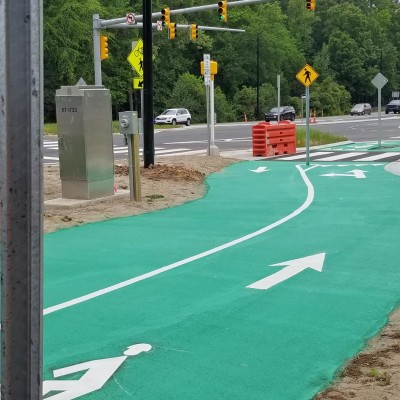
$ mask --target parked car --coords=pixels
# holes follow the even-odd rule
[[[154,123],[157,124],[170,124],[174,125],[179,124],[185,124],[186,126],[190,126],[191,122],[191,115],[187,109],[179,108],[175,108],[173,109],[169,109],[165,110],[162,114],[156,117]]]
[[[294,121],[296,115],[294,107],[290,106],[282,106],[279,108],[280,120],[289,120]],[[274,107],[267,113],[265,113],[265,121],[267,122],[275,120],[277,121],[278,119],[278,107]]]
[[[400,100],[391,100],[387,105],[385,109],[385,114],[388,114],[389,112],[398,113],[400,112]]]
[[[365,114],[371,115],[372,109],[371,105],[368,103],[358,103],[360,104],[355,104],[352,108],[350,112],[351,116],[356,115],[367,115]]]

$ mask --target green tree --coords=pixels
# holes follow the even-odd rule
[[[167,103],[167,107],[172,108],[179,108],[181,107],[189,109],[191,114],[193,123],[205,122],[206,112],[206,99],[205,88],[201,78],[192,75],[188,73],[184,73],[178,79]]]

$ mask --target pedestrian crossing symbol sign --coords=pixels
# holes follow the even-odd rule
[[[318,77],[320,75],[309,65],[307,64],[297,73],[296,78],[306,87],[310,86]]]

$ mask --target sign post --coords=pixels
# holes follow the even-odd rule
[[[310,102],[309,87],[319,76],[317,72],[310,66],[307,64],[297,73],[296,78],[306,87],[306,165],[309,165],[310,141],[310,130],[309,126],[310,114]]]
[[[381,148],[381,135],[382,137],[381,130],[381,90],[384,85],[388,82],[388,79],[379,72],[371,81],[371,82],[378,90],[378,137],[379,135],[378,143],[378,147]]]
[[[219,150],[215,143],[215,136],[214,127],[215,123],[214,110],[214,77],[211,73],[211,60],[209,54],[203,54],[203,60],[204,72],[203,70],[204,77],[204,81],[206,88],[207,117],[208,141],[208,150],[207,154],[210,156],[219,156]],[[212,63],[216,64],[215,62]]]

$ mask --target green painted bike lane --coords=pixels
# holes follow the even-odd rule
[[[245,162],[231,167],[209,179],[210,190],[205,198],[173,209],[74,228],[47,235],[45,246],[45,379],[51,381],[53,370],[103,359],[116,360],[131,344],[146,343],[152,346],[151,350],[125,359],[100,389],[86,395],[84,399],[204,399],[309,399],[329,382],[340,365],[359,350],[367,339],[382,327],[388,314],[399,302],[400,272],[398,266],[399,202],[400,178],[385,171],[382,164],[359,167],[334,165],[305,167],[291,163]],[[285,268],[273,264],[321,253],[326,254],[322,272],[307,269],[267,290],[256,290],[247,286]],[[74,305],[64,302],[165,266],[173,268],[151,277]],[[63,379],[81,379],[82,370]],[[50,393],[46,398],[65,399],[75,397],[56,397]],[[254,172],[260,167],[267,167],[264,172]],[[244,237],[256,231],[253,237]]]

